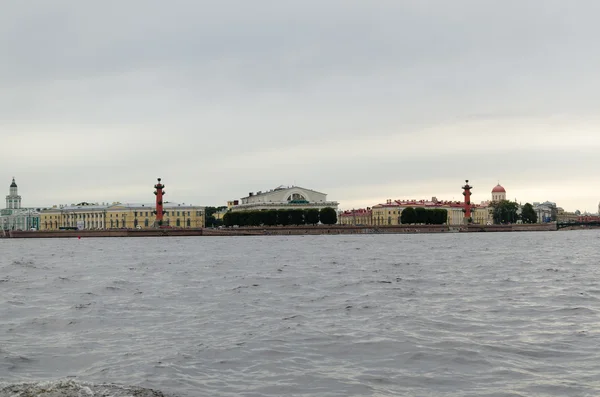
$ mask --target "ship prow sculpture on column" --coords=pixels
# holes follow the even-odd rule
[[[464,206],[463,210],[464,214],[464,218],[463,222],[465,225],[469,224],[473,221],[471,212],[473,208],[471,204],[471,189],[474,187],[469,185],[469,180],[465,180],[466,184],[462,187],[463,191],[464,201]]]
[[[156,215],[156,219],[154,223],[154,227],[159,228],[164,228],[163,221],[163,215],[166,213],[163,209],[163,196],[167,193],[163,190],[166,185],[161,184],[161,178],[157,178],[158,183],[154,187],[156,190],[153,192],[156,196],[156,209],[152,212]]]

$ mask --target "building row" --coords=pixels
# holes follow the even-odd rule
[[[338,214],[338,223],[348,225],[363,225],[372,226],[395,225],[401,224],[401,213],[407,207],[431,209],[446,209],[448,214],[448,225],[460,225],[464,223],[464,203],[459,201],[443,201],[433,197],[429,200],[393,200],[389,199],[384,203],[378,204],[371,207],[343,211]],[[545,223],[554,221],[563,222],[588,222],[594,219],[592,215],[566,211],[552,202],[547,201],[541,203],[535,201],[532,205],[537,216],[537,223]],[[484,201],[478,204],[471,204],[472,212],[472,222],[481,225],[494,224],[492,203],[506,200],[506,189],[499,184],[491,190],[490,200]]]
[[[67,205],[58,205],[47,208],[30,208],[21,206],[22,199],[18,192],[18,187],[13,177],[6,200],[6,208],[0,211],[0,227],[4,230],[49,230],[72,229],[100,230],[105,229],[140,229],[157,227],[154,203],[82,203]],[[464,203],[459,201],[445,201],[432,197],[431,199],[413,200],[388,200],[384,203],[365,208],[338,212],[338,223],[348,225],[357,225],[380,226],[401,224],[401,212],[407,207],[431,209],[446,209],[448,214],[447,224],[460,226],[465,220]],[[251,192],[245,197],[227,202],[227,208],[213,216],[220,219],[226,212],[292,209],[321,209],[329,207],[337,211],[339,203],[327,199],[327,194],[298,186],[280,186],[266,191]],[[198,228],[206,226],[205,207],[175,203],[164,201],[163,206],[164,213],[163,226],[181,228]],[[600,221],[600,216],[565,211],[554,203],[546,201],[541,203],[533,202],[539,223],[555,221],[564,222],[587,222],[595,220]],[[473,223],[484,225],[493,223],[493,212],[492,203],[506,200],[506,189],[499,184],[492,189],[490,199],[477,204],[471,204],[471,217]]]
[[[464,210],[465,206],[463,202],[438,200],[435,196],[430,199],[414,200],[393,200],[389,199],[384,203],[375,205],[364,209],[344,211],[338,214],[339,223],[349,225],[366,225],[371,226],[398,225],[402,224],[401,219],[402,211],[406,208],[447,209],[448,217],[447,223],[450,225],[460,225],[464,224],[465,214]],[[471,217],[473,223],[484,225],[493,223],[493,211],[489,204],[492,201],[497,201],[506,200],[506,189],[499,184],[492,189],[492,200],[483,202],[479,204],[471,204]]]
[[[69,229],[92,230],[117,229],[140,229],[156,227],[155,204],[151,203],[89,203],[85,202],[68,205],[58,205],[47,208],[26,208],[21,206],[21,197],[18,193],[18,187],[13,177],[6,200],[6,208],[0,211],[0,230],[54,230]],[[205,207],[167,202],[163,202],[163,208],[164,212],[163,225],[168,227],[185,228],[195,228],[204,227],[205,221]]]
[[[53,230],[68,229],[91,230],[116,229],[135,229],[154,228],[156,219],[154,212],[155,208],[153,204],[135,203],[131,204],[127,203],[100,204],[96,203],[80,203],[76,205],[58,206],[40,212],[40,230]],[[165,212],[163,224],[168,227],[187,228],[197,228],[204,227],[204,207],[165,202],[163,206]]]
[[[6,200],[6,209],[2,210],[0,216],[0,225],[3,230],[54,230],[73,229],[86,230],[125,229],[140,229],[157,227],[155,203],[91,203],[85,202],[67,205],[56,205],[49,208],[21,208],[21,197],[18,193],[18,187],[13,177]],[[250,192],[246,197],[228,202],[227,208],[219,214],[215,214],[218,219],[226,212],[292,209],[321,209],[330,207],[337,211],[339,202],[328,200],[325,193],[297,186],[280,186],[266,191]],[[205,207],[175,203],[164,201],[163,206],[163,227],[188,228],[196,228],[205,227]]]

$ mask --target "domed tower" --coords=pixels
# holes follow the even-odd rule
[[[492,191],[492,201],[497,202],[501,201],[506,200],[506,189],[499,184],[493,188]]]
[[[6,208],[9,209],[20,209],[21,207],[21,196],[18,195],[18,188],[14,178],[13,176],[12,182],[10,186],[9,193],[10,194],[6,196]]]

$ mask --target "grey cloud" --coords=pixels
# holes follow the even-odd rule
[[[465,168],[476,166],[473,177],[500,178],[498,165],[515,180],[550,166],[557,180],[575,173],[587,175],[600,164],[593,156],[579,156],[577,146],[567,146],[576,159],[567,163],[545,161],[544,153],[563,154],[560,141],[585,141],[591,148],[600,145],[600,140],[588,139],[599,127],[594,113],[600,104],[598,71],[600,52],[595,43],[600,29],[595,22],[600,6],[596,1],[359,1],[337,0],[273,1],[107,1],[93,3],[61,0],[5,3],[0,18],[0,135],[12,147],[28,147],[27,153],[11,152],[0,159],[1,178],[20,175],[41,189],[31,197],[41,204],[63,199],[64,194],[52,191],[52,179],[64,179],[63,193],[98,196],[97,185],[112,185],[111,196],[121,191],[139,202],[146,192],[130,188],[147,179],[150,186],[158,174],[180,191],[181,201],[218,204],[251,191],[294,182],[325,191],[356,192],[359,185],[365,197],[386,196],[371,191],[392,180],[402,190],[415,181],[462,180]],[[552,118],[559,113],[573,127],[557,129]],[[544,144],[551,135],[553,148]],[[516,151],[509,150],[511,139]]]

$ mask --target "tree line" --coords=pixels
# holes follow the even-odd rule
[[[402,224],[428,224],[441,225],[447,223],[448,215],[448,211],[445,209],[436,208],[434,209],[428,209],[420,207],[415,208],[413,207],[406,207],[401,213],[400,220]]]
[[[537,223],[538,219],[536,212],[531,203],[526,203],[521,209],[521,213],[519,216],[518,211],[519,207],[518,203],[506,200],[502,200],[500,201],[491,203],[492,209],[493,220],[495,224],[501,224],[516,223],[518,219],[527,224]]]
[[[235,226],[269,226],[310,225],[315,225],[319,223],[330,225],[337,223],[337,215],[335,210],[329,206],[320,210],[316,209],[292,209],[270,210],[244,211],[227,212],[223,218],[223,224],[228,227]]]

